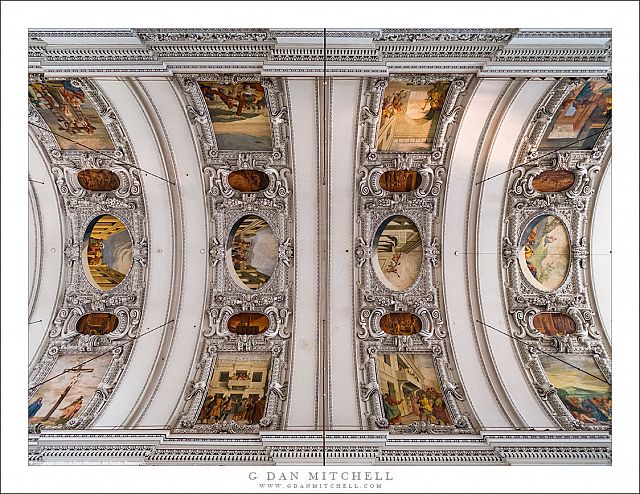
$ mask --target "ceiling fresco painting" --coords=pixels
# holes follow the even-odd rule
[[[424,86],[414,85],[401,81],[395,81],[388,84],[384,93],[378,132],[378,150],[383,151],[406,152],[417,152],[430,150],[432,144],[440,114],[444,105],[449,84],[443,81],[439,81]]]
[[[43,171],[49,174],[54,199],[45,202],[39,214],[57,216],[61,227],[63,275],[54,294],[50,294],[53,309],[47,319],[48,328],[31,359],[29,370],[29,429],[32,433],[42,428],[63,429],[85,429],[93,426],[101,416],[129,362],[143,315],[146,287],[147,258],[146,205],[143,193],[143,179],[119,114],[101,88],[93,79],[81,77],[62,80],[32,73],[29,77],[30,100],[28,114],[30,141],[35,144],[44,167]],[[57,137],[46,128],[82,144],[70,146],[70,140]]]
[[[421,176],[416,170],[390,170],[383,173],[380,177],[380,187],[385,190],[391,192],[410,192],[418,188],[423,180]]]
[[[228,320],[228,328],[233,333],[244,335],[253,335],[262,333],[266,331],[270,324],[269,318],[265,314],[248,312],[250,313],[243,313],[235,314]]]
[[[104,335],[112,332],[118,327],[118,319],[116,315],[109,313],[90,313],[82,316],[77,323],[77,329],[78,333],[89,335]]]
[[[266,173],[259,170],[237,170],[230,173],[227,178],[230,187],[238,191],[248,193],[255,192],[259,192],[266,189],[269,185],[270,181]]]
[[[123,281],[130,269],[133,258],[133,249],[131,237],[126,227],[120,219],[110,215],[103,215],[91,221],[84,236],[83,265],[86,261],[85,268],[89,281],[101,290],[110,290]]]
[[[114,191],[120,187],[120,180],[117,174],[109,170],[91,169],[85,169],[78,172],[77,176],[80,186],[89,191],[102,192]]]
[[[604,80],[590,80],[571,90],[558,109],[539,147],[544,148],[558,148],[564,146],[568,146],[573,149],[592,149],[598,137],[597,132],[603,129],[611,119],[612,113],[612,84]],[[581,142],[572,143],[581,140]]]
[[[611,84],[603,79],[575,79],[563,78],[552,85],[548,93],[539,103],[534,116],[554,115],[554,118],[534,118],[520,139],[514,162],[524,164],[513,167],[506,189],[506,200],[503,206],[504,234],[502,241],[503,270],[506,281],[504,298],[511,317],[512,333],[518,342],[517,349],[524,368],[531,378],[530,385],[549,414],[564,430],[606,430],[610,423],[611,345],[600,321],[596,305],[596,296],[587,277],[590,266],[591,217],[598,176],[610,160],[611,130],[609,126]],[[555,138],[559,149],[544,152],[533,161],[529,160]],[[600,131],[592,138],[576,142],[595,129]]]
[[[207,390],[207,395],[198,416],[197,424],[207,425],[219,422],[234,422],[240,425],[257,425],[263,417],[265,410],[270,358],[269,354],[247,354],[235,356],[222,353],[218,358],[211,381]]]
[[[29,84],[28,89],[29,101],[41,115],[52,132],[56,134],[55,138],[62,150],[85,150],[85,147],[101,150],[114,150],[114,144],[106,128],[91,101],[79,86],[75,85],[73,80],[62,80],[58,81],[36,82]],[[79,142],[81,146],[72,141]]]
[[[267,151],[272,149],[271,128],[264,87],[257,81],[240,82],[233,84],[223,84],[207,81],[199,82],[209,112],[218,148],[222,150],[255,151]]]
[[[259,434],[263,430],[283,429],[288,396],[286,390],[287,376],[291,369],[289,351],[292,334],[292,279],[294,246],[292,205],[293,185],[286,88],[281,78],[263,78],[250,74],[185,74],[175,79],[188,99],[190,111],[197,116],[192,122],[194,132],[198,134],[203,155],[202,178],[207,187],[205,197],[212,226],[209,250],[211,289],[205,310],[206,318],[189,390],[185,388],[179,419],[172,427],[175,432],[201,435],[234,433]]]
[[[227,252],[235,274],[241,283],[248,288],[255,290],[265,285],[272,276],[277,266],[278,254],[278,241],[268,223],[257,215],[247,215],[240,219],[232,231],[229,240],[229,246]]]
[[[30,464],[113,462],[137,464],[272,465],[327,461],[337,464],[611,464],[612,353],[609,329],[601,318],[592,273],[593,219],[607,199],[596,199],[611,159],[611,32],[506,29],[410,30],[131,29],[98,31],[30,30],[29,100],[30,178],[44,171],[56,203],[44,202],[36,185],[29,192],[39,222],[59,228],[60,246],[38,229],[38,265],[52,249],[61,249],[58,289],[46,293],[51,313],[41,317],[45,329],[30,356],[28,415]],[[183,282],[187,272],[202,273],[202,284]],[[314,368],[313,380],[297,371]],[[305,301],[313,280],[313,304]],[[166,307],[155,299],[164,292]]]
[[[108,355],[101,356],[87,364],[82,363],[87,359],[87,354],[70,354],[61,356],[49,372],[48,377],[56,376],[66,371],[60,378],[50,380],[35,389],[29,401],[28,413],[30,424],[39,424],[44,427],[69,425],[70,421],[81,413],[82,409],[88,405],[107,370],[112,358]]]
[[[556,388],[558,397],[574,418],[588,424],[600,425],[610,423],[612,419],[612,408],[611,385],[605,381],[602,373],[591,356],[579,355],[562,355],[559,359],[544,355],[540,359],[550,383]],[[577,370],[576,367],[584,371]]]
[[[566,228],[558,217],[551,215],[546,215],[534,219],[525,229],[522,237],[521,246],[520,262],[526,279],[537,288],[547,291],[555,289],[562,285],[566,277],[569,263],[570,249],[569,237]]]
[[[574,320],[566,314],[550,312],[543,312],[535,315],[532,320],[533,327],[539,332],[546,335],[558,336],[562,336],[574,333],[576,332],[576,324]]]
[[[418,422],[441,425],[449,425],[451,421],[446,410],[446,405],[439,384],[432,361],[427,355],[406,353],[392,354],[378,354],[378,373],[385,416],[391,425],[406,425]]]
[[[403,290],[414,283],[420,272],[423,254],[421,237],[415,224],[408,218],[404,216],[395,216],[386,220],[380,225],[375,239],[377,259],[380,272],[384,278],[380,278],[386,285],[395,290]]]
[[[546,193],[562,192],[572,187],[575,181],[575,177],[574,173],[568,170],[546,170],[532,179],[532,188],[539,192]]]
[[[422,323],[417,315],[410,313],[389,313],[381,317],[380,322],[380,328],[386,333],[392,335],[402,335],[406,336],[419,333],[422,327]]]
[[[355,334],[362,371],[358,374],[361,387],[368,390],[363,411],[371,429],[389,430],[389,434],[473,434],[476,420],[463,393],[459,391],[455,366],[449,360],[450,351],[447,326],[441,301],[441,273],[440,218],[447,163],[445,159],[455,120],[442,117],[454,114],[471,79],[463,74],[399,74],[386,79],[370,78],[362,89],[361,108],[363,123],[359,135],[359,187],[355,220],[359,227],[356,234],[356,257],[360,275],[355,287],[360,327]],[[384,132],[391,129],[393,120],[416,123],[420,131],[413,136],[411,145],[389,149]]]

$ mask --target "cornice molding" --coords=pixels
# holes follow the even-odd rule
[[[258,68],[262,75],[293,75],[321,70],[324,59],[323,30],[271,29],[173,29],[60,30],[33,30],[29,32],[29,59],[31,72],[43,71],[50,77],[73,74],[79,76],[107,74],[144,75],[152,72],[166,76],[191,72],[190,66],[197,61],[199,72],[242,72],[248,63]],[[384,29],[327,31],[328,72],[361,76],[382,75],[421,68],[426,71],[435,66],[468,63],[467,71],[483,76],[504,77],[569,76],[603,76],[610,72],[611,64],[610,30],[521,30],[511,29]]]
[[[445,464],[604,464],[611,465],[611,439],[609,434],[532,431],[484,432],[479,435],[437,437],[411,436],[393,437],[384,433],[327,431],[324,440],[321,432],[264,432],[259,435],[192,435],[174,434],[165,430],[97,432],[85,430],[81,431],[47,431],[29,435],[29,463],[33,465],[74,464],[98,464],[116,461],[123,464],[149,465],[172,464],[198,465],[251,463],[255,464],[280,465],[294,462],[308,464],[323,464],[323,459],[329,464],[368,464],[372,465],[418,463]]]

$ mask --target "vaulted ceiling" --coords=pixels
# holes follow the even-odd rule
[[[140,448],[129,461],[224,463],[243,450],[243,462],[317,460],[328,430],[336,463],[356,448],[360,462],[424,461],[425,452],[463,464],[470,454],[480,462],[553,462],[541,451],[554,451],[556,461],[610,463],[610,253],[611,31],[518,30],[50,30],[29,32],[29,326],[30,405],[41,396],[45,405],[30,407],[33,462],[86,460],[67,450],[69,429],[76,429],[74,440],[96,449],[101,440],[111,440],[115,459],[132,452],[132,440],[118,437],[122,430],[136,433]],[[72,372],[43,388],[45,380],[70,368],[90,394],[75,402],[65,388]],[[262,411],[212,414],[216,393]],[[203,457],[185,459],[180,448],[208,448]],[[92,370],[83,374],[77,366],[94,357]]]

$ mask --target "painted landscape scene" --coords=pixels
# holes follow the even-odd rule
[[[233,84],[220,84],[216,82],[200,81],[199,84],[209,111],[218,149],[223,150],[254,151],[272,151],[271,128],[265,90],[259,82],[241,82]]]
[[[611,387],[605,380],[593,357],[586,355],[563,355],[559,357],[577,368],[572,367],[554,358],[542,355],[540,360],[550,383],[556,388],[558,396],[564,405],[573,417],[589,425],[610,424],[612,417],[612,410]],[[582,369],[588,373],[577,370]]]

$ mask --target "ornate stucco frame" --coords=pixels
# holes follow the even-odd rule
[[[185,393],[181,413],[175,428],[175,432],[221,433],[257,433],[262,429],[276,429],[280,427],[286,398],[287,374],[289,367],[289,342],[291,335],[289,317],[292,311],[294,255],[293,220],[293,197],[289,178],[292,172],[286,88],[281,79],[263,78],[256,74],[191,74],[176,76],[177,83],[187,98],[187,109],[200,142],[204,165],[202,170],[207,198],[208,211],[213,235],[209,240],[209,255],[211,274],[208,308],[208,325],[202,328],[202,339],[194,375],[189,388]],[[258,425],[239,425],[232,421],[209,425],[195,424],[197,416],[206,396],[206,391],[214,369],[217,356],[223,352],[268,352],[272,355],[267,404],[264,416]],[[218,150],[208,109],[197,81],[213,81],[221,83],[235,83],[243,81],[259,81],[265,89],[272,134],[273,151],[236,151]],[[274,273],[265,285],[256,290],[240,286],[227,265],[227,245],[232,228],[245,215],[259,216],[267,222],[278,241],[278,261]],[[230,316],[242,312],[258,312],[267,315],[270,323],[267,331],[258,335],[240,335],[230,332],[227,326]],[[247,193],[235,190],[228,183],[228,174],[238,170],[258,170],[269,176],[269,185],[263,191]]]
[[[356,271],[356,312],[360,327],[356,332],[361,398],[365,405],[364,415],[371,429],[389,428],[390,432],[404,434],[427,433],[437,434],[470,433],[474,430],[470,416],[459,408],[464,399],[447,356],[450,352],[442,307],[439,234],[439,220],[446,163],[448,136],[460,110],[459,99],[471,80],[471,76],[451,74],[410,75],[393,75],[388,79],[369,79],[362,96],[361,119],[361,151],[359,155],[359,174],[356,219],[360,227],[354,250]],[[406,426],[390,425],[383,414],[375,358],[380,352],[391,353],[406,352],[431,354],[452,423],[449,427],[417,422]],[[389,80],[405,81],[418,85],[439,81],[451,82],[429,152],[404,153],[380,152],[376,150],[377,134],[383,94]],[[404,290],[396,291],[386,286],[377,276],[373,265],[375,261],[375,236],[380,224],[386,219],[396,215],[406,216],[416,225],[422,241],[423,257],[419,275],[413,284]],[[418,334],[407,336],[393,336],[382,331],[379,321],[384,314],[400,311],[414,313],[421,319],[422,328]],[[388,192],[380,187],[380,176],[388,170],[415,170],[422,178],[418,188],[411,192],[399,193]]]
[[[86,79],[71,79],[72,84],[81,89],[96,109],[113,141],[115,149],[97,152],[89,151],[61,150],[53,134],[31,125],[31,130],[46,156],[52,179],[56,185],[66,222],[63,234],[65,241],[64,257],[68,267],[64,285],[47,338],[44,354],[39,356],[30,375],[30,388],[45,379],[60,354],[86,353],[88,360],[94,354],[109,351],[113,354],[112,361],[94,396],[76,417],[63,426],[54,428],[86,428],[98,417],[116,386],[122,370],[126,365],[133,345],[121,344],[137,336],[145,298],[145,281],[147,277],[147,223],[143,184],[128,137],[112,105],[92,82]],[[90,284],[82,266],[81,254],[84,234],[90,221],[101,214],[112,214],[123,221],[131,237],[133,249],[132,265],[125,279],[111,290],[103,291]],[[112,192],[94,192],[83,189],[77,179],[77,172],[85,168],[110,170],[118,175],[121,186]],[[77,332],[76,325],[81,316],[92,312],[106,312],[116,315],[119,321],[116,330],[106,335],[85,335]],[[29,104],[28,121],[40,127],[49,128],[35,107]],[[30,74],[29,82],[44,81],[41,75]]]
[[[524,164],[512,168],[508,182],[503,212],[502,273],[505,281],[504,295],[511,322],[511,334],[518,340],[514,343],[529,377],[532,388],[541,399],[548,413],[565,429],[603,430],[610,426],[587,424],[574,418],[560,400],[555,389],[549,382],[540,362],[539,354],[546,353],[561,355],[592,355],[606,380],[611,383],[611,347],[605,332],[597,325],[593,289],[590,285],[587,270],[590,259],[590,224],[593,202],[592,198],[599,182],[598,175],[605,160],[610,155],[611,129],[601,131],[592,150],[561,150],[554,152],[538,151],[538,146],[555,113],[568,93],[582,83],[584,79],[561,79],[551,89],[539,106],[520,143],[515,161]],[[531,219],[545,213],[560,217],[567,230],[571,244],[569,269],[564,283],[555,290],[543,291],[536,289],[523,278],[517,259],[522,232]],[[533,329],[532,317],[541,312],[560,312],[571,318],[576,325],[576,332],[568,335],[545,335]],[[566,191],[542,194],[533,188],[533,179],[545,170],[568,170],[574,174],[575,181]]]

